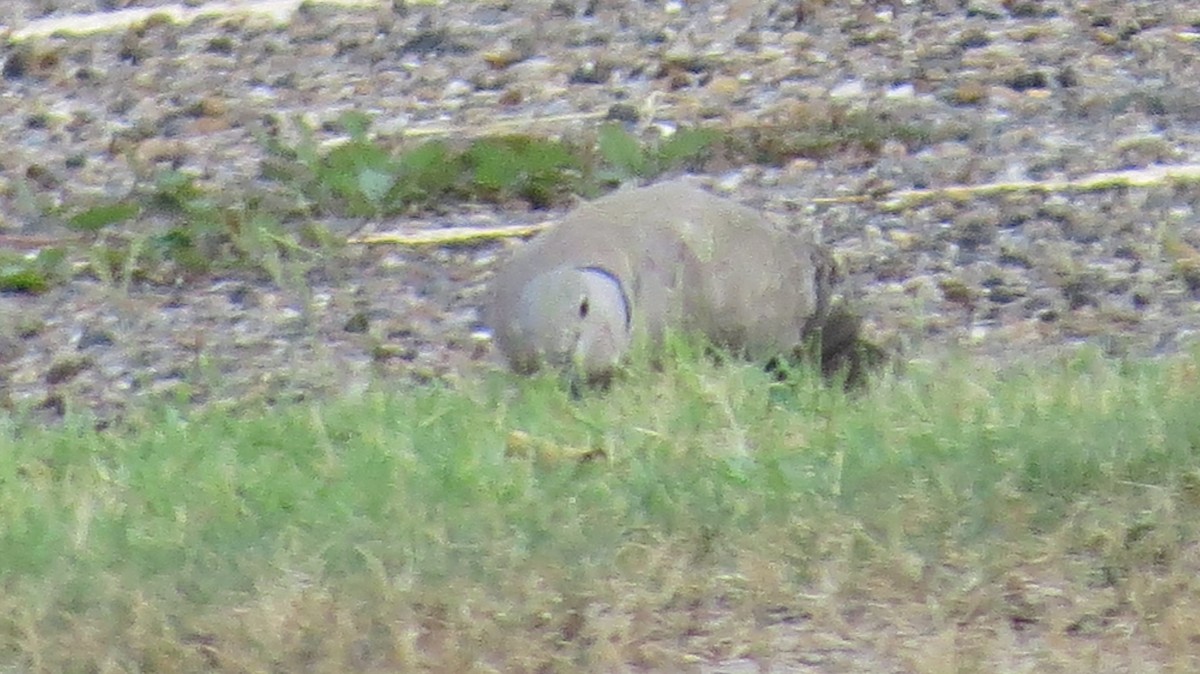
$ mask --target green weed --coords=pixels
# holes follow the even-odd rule
[[[64,249],[57,247],[44,249],[30,256],[0,250],[0,292],[38,294],[46,291],[61,280],[67,274]]]

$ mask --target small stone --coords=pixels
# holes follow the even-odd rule
[[[633,124],[637,123],[640,119],[640,115],[638,109],[633,105],[622,103],[618,103],[609,107],[604,119],[607,121],[616,121]]]
[[[862,80],[856,79],[841,83],[831,89],[828,95],[830,99],[838,99],[859,98],[864,94],[865,86]]]
[[[511,85],[516,78],[511,73],[505,72],[498,72],[489,70],[485,70],[473,74],[469,79],[469,85],[475,91],[500,91]],[[471,93],[471,91],[467,91],[460,95]]]
[[[232,126],[231,121],[225,117],[201,117],[186,124],[185,129],[189,135],[203,135],[217,133],[229,130]]]
[[[197,116],[217,117],[224,116],[229,114],[229,103],[224,98],[209,95],[202,98],[187,111],[192,115]]]
[[[706,86],[704,90],[723,98],[731,98],[740,92],[743,87],[736,77],[721,75],[713,77]]]
[[[983,207],[966,212],[957,217],[953,226],[954,230],[953,240],[962,250],[974,251],[991,243],[995,238],[998,228],[998,213],[993,209]]]
[[[988,300],[997,304],[1009,304],[1025,296],[1023,292],[1019,289],[1003,285],[998,285],[989,289],[988,294]]]
[[[89,358],[76,358],[68,357],[59,360],[52,364],[46,373],[44,379],[47,384],[55,385],[69,381],[94,365],[93,361]]]
[[[1055,78],[1056,82],[1063,88],[1070,88],[1079,85],[1079,78],[1077,72],[1069,65],[1063,67],[1056,73]]]
[[[913,250],[920,241],[918,236],[906,230],[889,230],[888,236],[891,240],[900,250],[904,251]]]
[[[362,334],[368,331],[370,323],[370,319],[365,311],[360,311],[353,314],[346,322],[343,327],[343,331],[354,334]]]
[[[400,53],[413,53],[425,55],[433,54],[438,56],[469,53],[472,49],[469,45],[452,39],[449,29],[439,29],[422,31],[405,42],[400,48]]]
[[[0,364],[11,362],[20,356],[24,351],[24,346],[21,340],[14,336],[0,334]]]
[[[1006,3],[1009,14],[1014,18],[1036,18],[1040,16],[1050,14],[1051,10],[1040,7],[1040,1],[1018,1]]]
[[[1004,3],[999,0],[972,0],[966,5],[967,17],[979,17],[994,20],[1003,18],[1006,14]]]
[[[82,351],[94,347],[105,347],[113,345],[115,341],[114,335],[110,331],[89,326],[85,326],[80,335],[77,346],[77,350]]]
[[[39,404],[37,408],[50,411],[54,416],[61,417],[65,415],[66,411],[66,404],[62,395],[56,392],[48,394]]]
[[[575,18],[577,10],[574,3],[570,0],[553,0],[548,8],[548,13],[550,17]]]
[[[569,83],[574,84],[605,84],[610,78],[613,72],[614,68],[611,64],[592,62],[589,61],[578,66],[574,72],[569,76]]]
[[[762,35],[757,31],[746,31],[738,34],[734,39],[734,46],[740,49],[753,52],[757,51],[761,48],[763,39]]]
[[[702,55],[686,50],[671,50],[663,57],[663,66],[668,69],[677,69],[693,74],[703,74],[715,70],[718,64],[712,57]]]
[[[377,362],[382,362],[392,360],[399,360],[405,362],[412,362],[416,360],[419,355],[419,351],[410,346],[381,344],[374,347],[371,352],[372,359]]]
[[[482,58],[489,67],[496,70],[502,70],[507,68],[528,58],[533,54],[532,50],[518,48],[513,45],[507,45],[498,49],[486,52],[482,54]]]
[[[1063,286],[1061,291],[1071,310],[1077,310],[1087,306],[1099,307],[1099,303],[1095,296],[1095,289],[1088,279],[1081,276],[1067,281]]]
[[[449,98],[465,96],[473,91],[473,86],[469,83],[460,79],[455,79],[448,82],[443,89],[443,96]]]
[[[228,294],[228,298],[231,303],[245,309],[258,308],[261,304],[261,296],[250,286],[245,284],[241,284],[231,289]]]
[[[231,56],[235,54],[236,45],[235,41],[229,36],[219,36],[209,40],[205,49],[207,53]]]
[[[18,50],[12,53],[5,61],[3,66],[0,70],[0,74],[6,79],[13,80],[23,78],[28,70],[28,53]]]
[[[36,319],[30,319],[18,322],[15,328],[15,333],[17,337],[23,340],[27,340],[35,338],[43,334],[47,330],[47,326],[44,321]]]
[[[1009,79],[1005,84],[1010,88],[1021,93],[1032,89],[1045,89],[1049,87],[1049,83],[1045,74],[1039,71],[1029,71],[1017,75]]]
[[[991,39],[985,31],[977,29],[967,31],[960,35],[957,44],[960,48],[966,49],[979,48],[987,46],[991,43]]]
[[[145,164],[152,164],[160,162],[181,163],[191,154],[190,148],[183,141],[159,138],[148,138],[137,145],[135,152],[137,159]]]
[[[979,105],[987,101],[988,95],[988,88],[979,82],[972,81],[961,83],[955,87],[948,97],[950,103],[962,106],[968,106]]]
[[[946,301],[963,306],[965,308],[970,309],[974,308],[975,302],[975,293],[964,283],[956,279],[943,279],[938,282],[938,287],[942,291],[943,297]]]

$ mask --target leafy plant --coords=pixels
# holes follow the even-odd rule
[[[570,192],[591,192],[593,178],[607,184],[635,177],[650,178],[667,171],[699,167],[721,140],[723,133],[707,129],[682,129],[671,135],[644,141],[615,124],[602,127],[594,144],[520,134],[481,137],[464,144],[446,140],[431,140],[394,152],[367,136],[367,118],[357,114],[339,119],[339,125],[349,133],[349,139],[327,150],[320,149],[310,128],[300,125],[301,139],[292,147],[274,139],[265,139],[270,155],[264,166],[264,175],[294,189],[317,213],[335,213],[358,217],[379,217],[427,207],[452,199],[477,199],[490,201],[525,200],[535,207],[546,207]]]
[[[110,226],[132,220],[140,214],[141,206],[135,202],[129,201],[120,201],[116,202],[98,205],[81,211],[67,220],[67,226],[78,231],[94,233]]]
[[[600,177],[618,182],[632,177],[651,178],[664,173],[685,168],[699,168],[721,141],[725,134],[713,129],[691,128],[680,129],[671,134],[643,143],[619,124],[609,124],[602,127],[598,135],[598,148],[607,165]]]
[[[475,141],[462,157],[463,166],[468,170],[473,184],[481,196],[495,200],[511,196],[523,197],[536,207],[544,207],[570,188],[579,174],[580,164],[576,156],[561,142],[515,135],[496,138],[487,138]]]

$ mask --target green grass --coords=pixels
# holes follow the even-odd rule
[[[1189,666],[1198,644],[1197,516],[1200,512],[1200,370],[1192,360],[1128,363],[1085,355],[1042,367],[987,368],[970,361],[921,367],[854,397],[807,380],[781,385],[751,365],[716,366],[683,354],[662,372],[636,371],[609,391],[574,400],[552,379],[518,380],[498,374],[454,386],[404,387],[385,384],[362,396],[253,411],[147,411],[119,428],[96,433],[82,417],[51,429],[0,419],[0,669],[18,671],[486,671],[613,671],[624,667],[675,668],[695,659],[777,656],[779,630],[795,624],[841,634],[871,616],[913,634],[912,648],[895,642],[886,655],[920,672],[945,629],[992,636],[951,645],[959,661],[992,672],[1005,645],[996,630],[1024,628],[1084,648],[1104,649],[1131,624],[1151,655],[1166,666]],[[539,452],[508,452],[512,431],[529,433]],[[878,646],[867,631],[850,654]],[[1048,664],[1052,655],[1032,649],[1030,662]],[[576,460],[577,449],[592,449],[591,460]]]

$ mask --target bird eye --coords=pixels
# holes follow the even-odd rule
[[[580,318],[586,318],[589,312],[589,300],[585,297],[581,299],[579,306],[579,314]]]

